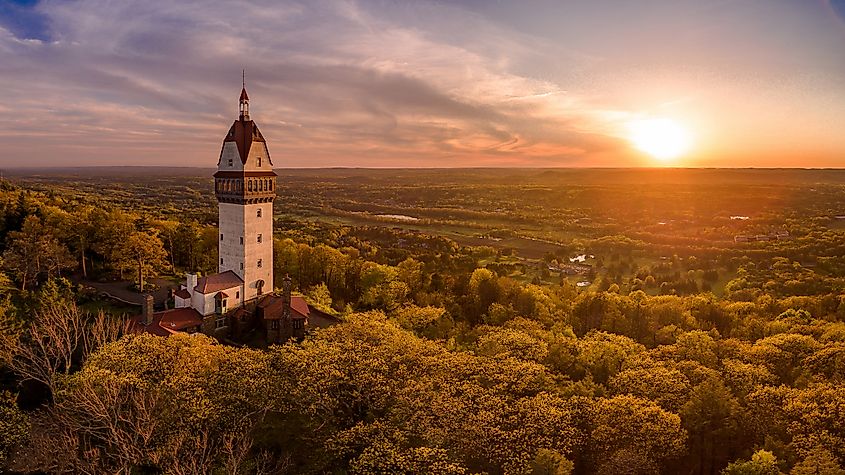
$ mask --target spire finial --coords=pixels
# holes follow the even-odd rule
[[[245,69],[242,69],[242,89],[240,97],[240,104],[239,108],[240,114],[240,120],[249,120],[249,98],[247,93],[245,89]]]

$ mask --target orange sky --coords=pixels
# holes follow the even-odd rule
[[[843,0],[596,1],[318,1],[249,3],[151,0],[120,2],[100,0],[26,2],[0,5],[0,167],[103,165],[215,166],[222,138],[237,113],[241,68],[246,68],[252,115],[266,137],[276,167],[316,167],[587,166],[844,167],[845,155],[845,29]],[[631,123],[663,118],[686,130],[690,138],[689,151],[664,163],[632,146]]]

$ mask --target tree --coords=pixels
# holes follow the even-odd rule
[[[29,432],[29,418],[17,406],[16,399],[10,392],[2,392],[0,395],[0,469],[5,468],[14,454],[24,443]]]
[[[690,452],[699,473],[711,473],[715,467],[724,466],[737,450],[736,443],[740,430],[741,406],[720,379],[710,379],[695,387],[690,394],[689,401],[682,407],[680,412],[684,427],[689,431],[691,444]]]
[[[166,266],[166,257],[167,255],[162,242],[156,235],[145,232],[136,231],[132,233],[127,240],[126,244],[126,257],[132,260],[130,267],[133,267],[138,277],[139,292],[144,292],[145,276],[153,275],[161,269]]]
[[[88,207],[79,207],[72,212],[64,222],[64,235],[72,242],[79,257],[80,268],[84,278],[88,278],[88,270],[86,254],[91,245],[91,241],[95,234],[91,219],[92,209]]]
[[[764,450],[759,450],[752,455],[751,461],[737,461],[730,464],[722,471],[722,475],[781,475],[782,473],[778,467],[777,459],[772,452]]]
[[[122,319],[109,317],[101,312],[94,317],[82,311],[72,302],[57,302],[38,312],[19,338],[13,340],[10,365],[13,371],[25,380],[33,380],[43,384],[55,395],[58,376],[70,374],[77,357],[85,358],[91,351],[117,338],[128,331],[128,322]]]
[[[161,220],[157,220],[152,222],[153,227],[157,232],[160,238],[166,246],[166,249],[169,267],[175,272],[176,266],[175,253],[178,230],[180,223],[175,221]],[[192,271],[195,269],[191,268],[188,270]]]
[[[413,331],[418,335],[434,339],[445,337],[447,333],[452,327],[452,320],[443,308],[431,306],[421,307],[414,305],[407,305],[398,309],[393,313],[393,317],[402,328]]]
[[[198,256],[201,246],[200,238],[201,234],[200,226],[194,221],[184,221],[179,223],[174,232],[172,240],[172,256],[175,266],[180,266],[190,272],[198,271]]]
[[[468,296],[472,305],[471,321],[478,321],[482,315],[486,313],[491,304],[498,300],[499,288],[497,278],[494,273],[487,269],[480,268],[473,271],[470,277],[468,287]]]
[[[61,244],[36,216],[28,216],[24,221],[22,230],[10,232],[7,239],[9,244],[3,255],[3,262],[5,266],[18,280],[22,290],[26,290],[28,286],[36,283],[39,276],[44,274],[48,279],[59,275],[61,271],[71,266],[73,262],[66,247]]]
[[[310,306],[326,313],[335,313],[332,307],[332,297],[325,283],[321,283],[312,287],[307,291],[305,296]]]
[[[603,384],[623,369],[624,363],[645,351],[645,347],[626,337],[609,333],[592,331],[578,342],[579,351],[578,361],[592,376],[595,381]]]
[[[817,448],[813,450],[802,460],[792,468],[789,475],[845,475],[845,471],[830,452],[824,449]]]
[[[677,415],[664,411],[652,402],[630,396],[617,396],[612,398],[600,398],[591,402],[589,413],[589,435],[588,462],[600,473],[619,473],[620,468],[628,469],[630,473],[649,473],[679,457],[685,452],[686,433],[681,426],[681,420]]]
[[[405,283],[408,286],[410,295],[415,295],[423,289],[423,264],[420,262],[412,258],[408,258],[397,265],[398,275],[398,279]]]
[[[215,344],[209,338],[179,334],[164,338],[144,334],[128,336],[103,346],[89,357],[81,371],[61,379],[54,405],[40,412],[34,422],[33,438],[25,449],[27,456],[20,459],[21,468],[31,471],[90,473],[132,473],[142,470],[170,473],[209,473],[222,468],[229,473],[241,473],[249,470],[246,456],[253,448],[253,432],[266,413],[270,371],[266,354],[255,350],[233,348]]]
[[[554,450],[546,449],[539,449],[531,466],[531,475],[570,475],[574,468],[573,463]]]
[[[623,370],[611,378],[608,385],[613,394],[628,394],[656,402],[665,410],[677,413],[683,405],[687,402],[691,388],[688,378],[682,373],[676,369],[671,369],[661,365],[655,365],[646,367]]]
[[[126,245],[130,235],[135,231],[135,218],[128,213],[121,210],[107,210],[95,207],[91,214],[91,224],[94,231],[92,245],[92,249],[102,258],[104,266],[119,271],[121,280],[127,264],[125,255]]]

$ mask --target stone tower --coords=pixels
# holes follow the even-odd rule
[[[249,117],[249,98],[244,86],[241,92],[239,103],[239,117],[230,128],[223,142],[215,178],[215,191],[219,206],[219,272],[233,271],[243,280],[243,303],[273,291],[273,203],[275,196],[275,175],[265,140],[255,123]]]

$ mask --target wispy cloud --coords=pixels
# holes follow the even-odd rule
[[[352,0],[275,1],[203,0],[151,0],[118,2],[106,0],[44,0],[0,10],[0,165],[149,164],[211,166],[216,162],[220,141],[236,113],[241,68],[246,68],[253,114],[268,139],[276,166],[479,166],[500,165],[575,166],[630,165],[640,160],[620,136],[626,121],[648,114],[676,114],[695,126],[701,135],[698,164],[782,165],[768,158],[786,140],[795,154],[811,149],[822,165],[835,165],[845,151],[845,139],[826,126],[845,115],[840,27],[829,15],[833,0],[712,3],[706,9],[694,0],[655,1],[645,6],[602,0],[564,2],[540,0],[529,9],[520,2],[484,2]],[[781,33],[795,30],[800,38]]]
[[[0,121],[0,139],[7,151],[0,158],[4,165],[18,164],[16,156],[26,155],[28,164],[72,165],[101,163],[207,165],[215,163],[221,137],[235,114],[240,68],[246,68],[254,115],[270,142],[277,165],[426,166],[529,164],[537,157],[542,163],[576,164],[591,152],[618,148],[618,141],[590,129],[597,120],[592,106],[547,80],[526,77],[511,69],[510,60],[527,53],[525,42],[508,39],[508,33],[478,17],[450,8],[449,15],[463,14],[464,28],[482,30],[496,41],[496,50],[474,49],[401,21],[381,18],[374,7],[347,1],[287,3],[221,1],[174,2],[170,1],[120,2],[86,0],[41,2],[33,8],[50,28],[44,39],[27,39],[8,29],[0,29],[0,86],[4,91]]]

